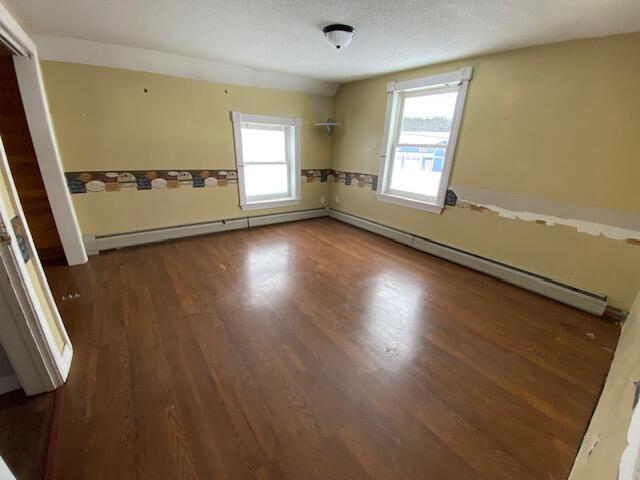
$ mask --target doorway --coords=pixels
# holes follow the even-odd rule
[[[12,53],[4,45],[0,44],[0,136],[2,136],[5,150],[16,187],[35,246],[41,261],[46,264],[66,263],[65,255],[40,170],[30,133],[14,66]]]

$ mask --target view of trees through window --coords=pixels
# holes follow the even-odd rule
[[[443,132],[450,132],[452,119],[442,116],[437,117],[428,118],[416,117],[404,117],[402,121],[402,131],[420,131]]]

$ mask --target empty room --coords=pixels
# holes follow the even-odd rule
[[[397,1],[97,0],[0,0],[0,480],[239,479],[640,480],[640,156],[640,3],[636,0]]]

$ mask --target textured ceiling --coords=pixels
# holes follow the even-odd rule
[[[489,52],[572,39],[600,36],[640,30],[640,0],[327,0],[5,0],[28,32],[126,45],[301,75],[318,79],[342,81]],[[352,45],[341,51],[334,50],[325,42],[321,30],[324,25],[337,22],[353,25],[357,31]]]

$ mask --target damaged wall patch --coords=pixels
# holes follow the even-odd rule
[[[622,212],[613,210],[563,203],[536,197],[498,192],[470,187],[451,186],[459,200],[459,205],[465,205],[476,211],[490,210],[505,218],[516,219],[550,225],[562,225],[574,227],[578,232],[596,236],[603,235],[609,238],[619,240],[627,240],[628,244],[640,245],[640,214]]]

